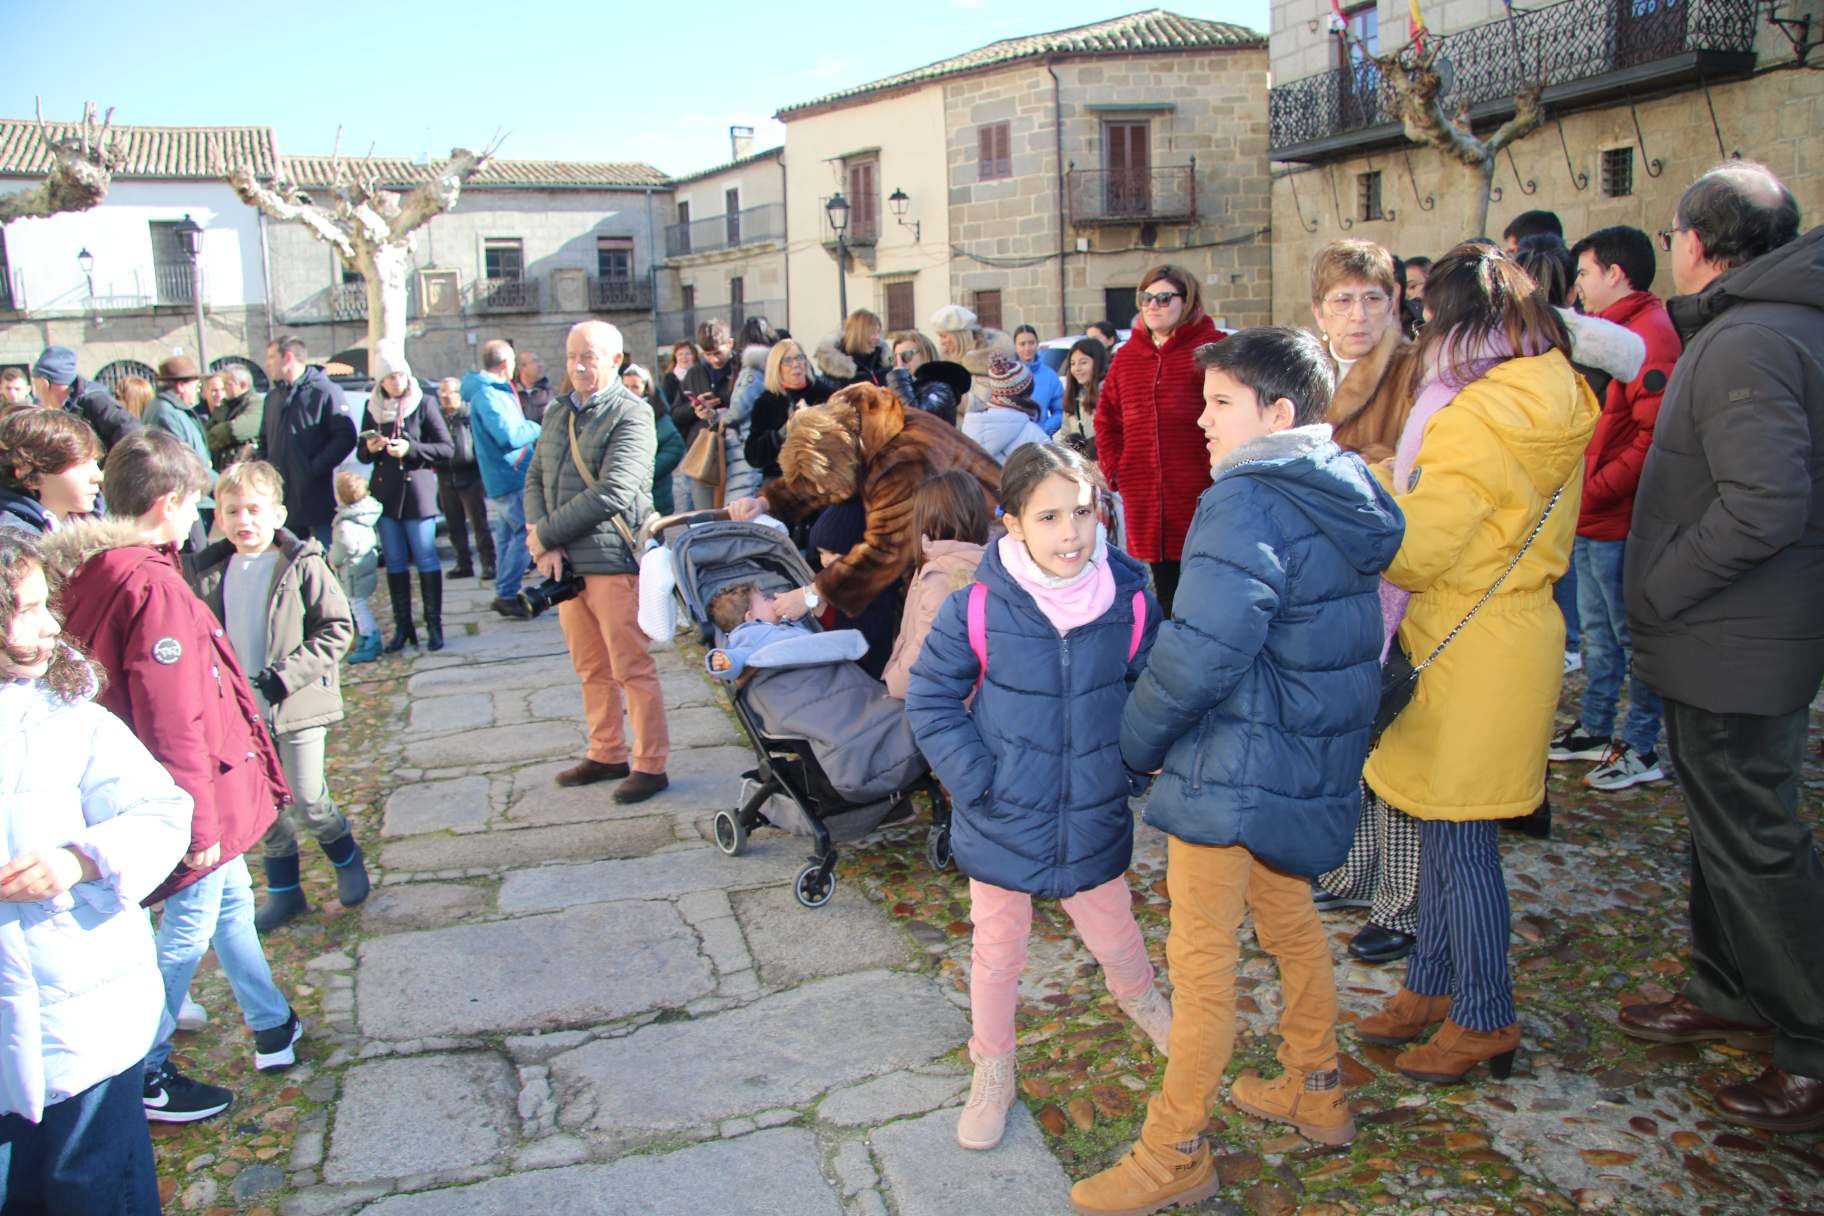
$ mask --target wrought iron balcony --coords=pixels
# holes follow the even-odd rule
[[[685,223],[667,225],[665,232],[667,258],[673,258],[719,251],[768,240],[784,240],[784,209],[782,204],[770,203]]]
[[[330,315],[334,321],[349,321],[365,319],[368,315],[368,302],[365,281],[332,284],[329,295]]]
[[[191,305],[195,298],[195,268],[187,264],[154,264],[154,279],[157,305]]]
[[[1524,83],[1543,79],[1545,104],[1557,109],[1576,108],[1644,89],[1743,75],[1754,67],[1753,43],[1757,26],[1757,0],[1565,0],[1547,7],[1501,19],[1442,36],[1436,68],[1443,82],[1441,98],[1448,112],[1467,102],[1473,122],[1494,122],[1512,113],[1514,96]],[[1377,66],[1367,61],[1275,87],[1269,94],[1269,155],[1276,160],[1313,162],[1399,142],[1405,138]]]
[[[1189,165],[1145,169],[1093,170],[1070,169],[1067,175],[1070,223],[1080,226],[1195,220],[1196,212],[1195,162]]]
[[[475,304],[478,310],[484,312],[537,312],[540,306],[539,282],[529,279],[483,279],[476,285]]]
[[[595,276],[590,278],[590,306],[592,311],[649,311],[652,305],[651,285],[649,279],[627,276]]]

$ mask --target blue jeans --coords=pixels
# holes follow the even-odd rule
[[[1596,540],[1578,537],[1573,544],[1573,567],[1577,572],[1578,606],[1583,628],[1583,650],[1587,686],[1581,707],[1580,726],[1582,733],[1606,738],[1612,735],[1624,675],[1628,679],[1629,707],[1620,737],[1640,753],[1656,753],[1662,712],[1660,697],[1631,671],[1631,639],[1622,583],[1626,540]]]
[[[423,573],[440,571],[441,563],[435,547],[435,517],[403,520],[382,516],[378,521],[378,531],[386,569],[389,574],[407,572],[408,564]]]
[[[1554,599],[1561,611],[1565,625],[1565,648],[1567,653],[1578,651],[1580,645],[1581,629],[1578,573],[1574,561],[1554,585]]]
[[[15,1112],[0,1116],[0,1211],[30,1216],[51,1212],[61,1216],[156,1216],[161,1210],[152,1148],[143,1103],[143,1082],[139,1069],[130,1066],[120,1074],[47,1107],[37,1125]]]
[[[144,1063],[148,1075],[164,1065],[170,1054],[177,1013],[203,955],[212,945],[249,1028],[257,1032],[283,1025],[291,1014],[288,1002],[275,985],[254,924],[254,898],[244,857],[238,856],[166,899],[157,934],[157,957],[165,988],[165,1005],[156,1042]]]
[[[1497,842],[1497,824],[1491,820],[1460,822],[1426,820],[1421,825],[1418,941],[1411,958],[1405,983],[1415,994],[1452,996],[1451,1019],[1467,1029],[1484,1032],[1502,1029],[1516,1021],[1508,959],[1510,924],[1509,902]]]
[[[492,513],[492,530],[496,552],[496,597],[511,600],[518,595],[531,562],[527,541],[522,491],[515,491],[507,495],[488,498]]]

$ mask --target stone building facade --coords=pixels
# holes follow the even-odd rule
[[[737,331],[748,316],[761,314],[780,327],[787,324],[788,306],[784,150],[781,146],[754,153],[737,141],[730,163],[676,179],[671,184],[671,214],[662,232],[656,341],[662,346],[693,337],[698,321],[719,317]]]
[[[1608,0],[1568,0],[1520,15],[1511,31],[1499,0],[1420,1],[1432,37],[1443,37],[1457,89],[1470,92],[1479,131],[1485,134],[1511,111],[1511,49],[1517,39],[1525,62],[1545,66],[1547,122],[1501,157],[1485,227],[1495,238],[1519,212],[1542,207],[1560,215],[1569,242],[1601,227],[1626,224],[1651,233],[1669,225],[1677,198],[1696,176],[1732,154],[1764,162],[1792,188],[1810,225],[1824,206],[1824,74],[1801,68],[1794,40],[1752,0],[1696,0],[1621,9]],[[1371,239],[1402,255],[1437,256],[1472,232],[1479,184],[1474,171],[1428,147],[1412,146],[1376,99],[1373,69],[1357,61],[1347,68],[1326,0],[1275,0],[1272,15],[1273,317],[1278,323],[1311,324],[1308,263],[1321,244],[1342,237]],[[1377,51],[1394,51],[1409,38],[1406,0],[1344,8],[1353,32],[1373,28]],[[1812,60],[1824,5],[1808,0]],[[1655,290],[1670,291],[1669,255],[1662,254]]]

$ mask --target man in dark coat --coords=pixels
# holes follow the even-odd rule
[[[356,446],[356,427],[342,390],[317,365],[306,365],[307,350],[301,339],[287,338],[269,344],[265,361],[273,384],[266,398],[260,457],[277,466],[283,478],[289,527],[302,536],[306,531],[327,549],[331,540],[331,526],[337,507],[334,492],[334,471]]]
[[[1799,236],[1800,211],[1792,194],[1764,166],[1735,160],[1708,172],[1687,189],[1661,242],[1670,249],[1677,295],[1667,305],[1686,345],[1667,386],[1637,490],[1626,553],[1625,582],[1637,670],[1662,697],[1673,760],[1689,805],[1692,846],[1691,894],[1692,980],[1669,1001],[1625,1007],[1618,1019],[1624,1032],[1660,1043],[1726,1039],[1740,1046],[1773,1044],[1772,1064],[1753,1081],[1719,1088],[1712,1103],[1723,1118],[1781,1132],[1824,1128],[1824,875],[1810,823],[1799,812],[1799,780],[1810,707],[1824,677],[1824,298],[1824,227]]]
[[[76,353],[67,346],[53,345],[45,348],[32,368],[32,387],[40,403],[51,408],[62,408],[83,418],[97,433],[105,450],[110,448],[123,436],[141,425],[113,396],[106,386],[78,376]]]
[[[517,355],[518,364],[513,386],[520,403],[522,413],[527,420],[536,423],[542,422],[543,413],[556,394],[549,377],[545,375],[542,359],[536,352],[528,351]]]

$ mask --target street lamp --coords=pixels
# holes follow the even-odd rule
[[[191,268],[191,289],[198,342],[198,364],[200,369],[207,369],[206,343],[204,329],[203,300],[200,278],[200,256],[203,230],[187,212],[173,230],[182,242],[189,259]]]
[[[913,230],[915,243],[920,240],[921,222],[917,221],[907,222],[904,217],[909,206],[910,198],[902,189],[897,188],[887,199],[891,211],[900,226]]]
[[[99,311],[96,307],[93,286],[93,273],[95,258],[84,246],[77,255],[78,266],[85,279],[87,294],[86,298],[91,312],[91,320],[99,325],[102,319]]]
[[[847,252],[845,236],[850,216],[850,205],[839,190],[826,201],[826,214],[836,235],[840,317],[846,319],[848,315],[846,303],[846,262]]]

